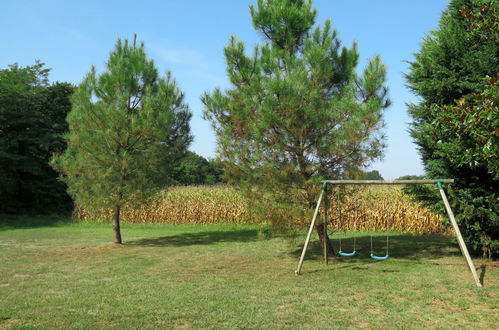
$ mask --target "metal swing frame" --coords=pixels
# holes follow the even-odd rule
[[[482,288],[482,285],[478,276],[474,265],[462,236],[443,188],[443,184],[449,184],[454,182],[454,179],[435,179],[433,180],[326,180],[322,181],[322,187],[307,235],[305,241],[295,274],[300,275],[306,253],[315,224],[319,213],[319,208],[323,202],[325,206],[324,219],[324,232],[327,233],[327,209],[328,205],[327,190],[328,185],[396,185],[419,184],[437,184],[441,197],[445,205],[446,210],[458,241],[461,252],[466,261],[470,271],[471,272],[477,286]],[[324,261],[327,265],[328,259],[326,243],[324,244]]]

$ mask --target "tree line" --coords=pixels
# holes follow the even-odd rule
[[[40,62],[23,67],[13,64],[0,71],[0,213],[10,214],[70,211],[74,204],[64,181],[58,180],[59,175],[49,163],[54,155],[62,153],[66,150],[68,129],[67,115],[71,112],[74,93],[79,87],[63,82],[49,83],[50,69]],[[207,159],[190,151],[182,150],[172,164],[167,163],[159,166],[169,166],[169,184],[180,185],[194,185],[215,184],[223,181],[223,168],[217,161]]]
[[[357,45],[344,46],[328,19],[322,25],[316,24],[317,12],[308,0],[259,0],[249,8],[252,24],[264,40],[249,53],[244,42],[231,37],[224,51],[230,88],[205,92],[201,97],[204,107],[204,118],[210,122],[217,136],[217,160],[208,160],[187,150],[192,138],[189,126],[191,113],[180,89],[169,71],[161,75],[146,54],[144,43],[136,40],[119,39],[110,54],[104,72],[98,74],[93,66],[78,87],[65,83],[48,84],[48,70],[41,62],[24,68],[14,64],[0,71],[0,174],[1,212],[18,212],[22,210],[46,210],[49,204],[70,209],[72,201],[89,208],[112,208],[115,242],[122,243],[119,223],[121,208],[143,203],[159,189],[176,184],[213,184],[223,181],[236,185],[249,195],[256,212],[271,209],[306,212],[314,206],[319,181],[323,179],[361,178],[382,179],[377,171],[365,172],[369,165],[383,156],[385,145],[383,112],[390,104],[386,82],[386,68],[379,55],[369,59],[363,69],[359,69]],[[499,145],[497,3],[491,0],[452,0],[442,15],[438,28],[427,35],[405,74],[408,86],[420,98],[420,102],[408,106],[413,120],[409,129],[421,154],[427,177],[457,179],[450,192],[453,206],[467,239],[476,249],[495,256],[499,252],[498,237]],[[441,213],[445,213],[433,190],[414,186],[409,192]],[[328,236],[318,223],[317,229],[321,242],[333,252]],[[285,218],[270,219],[280,226],[286,226]]]

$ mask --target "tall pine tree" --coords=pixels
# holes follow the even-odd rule
[[[263,44],[255,47],[251,56],[247,55],[244,43],[232,36],[224,50],[228,76],[233,87],[224,91],[218,89],[201,97],[205,107],[204,117],[210,120],[217,134],[219,155],[226,165],[227,175],[253,195],[263,197],[259,201],[270,199],[277,202],[274,207],[279,208],[298,203],[314,207],[319,180],[327,178],[341,178],[347,176],[349,172],[363,167],[382,155],[384,144],[380,129],[383,125],[382,112],[389,104],[387,89],[384,85],[386,70],[378,55],[371,59],[360,77],[355,71],[359,55],[354,43],[350,49],[342,46],[328,19],[324,25],[313,28],[316,12],[310,1],[296,0],[259,0],[255,6],[249,6],[254,27],[264,40]],[[321,231],[322,225],[318,224],[317,228],[322,244],[327,243],[331,256],[333,252],[326,234]]]
[[[73,107],[67,118],[69,125],[69,132],[67,136],[68,150],[54,160],[54,166],[61,170],[76,204],[88,209],[97,208],[111,208],[115,243],[121,243],[120,214],[122,208],[142,202],[149,194],[168,183],[170,167],[164,164],[172,164],[185,153],[191,140],[189,125],[191,114],[183,100],[183,96],[169,72],[163,79],[159,76],[152,60],[147,59],[143,43],[137,46],[135,38],[131,45],[126,39],[117,41],[115,48],[110,54],[105,73],[98,75],[93,67],[73,95]]]

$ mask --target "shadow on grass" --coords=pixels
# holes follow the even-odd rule
[[[484,285],[485,283],[484,284],[486,269],[486,265],[482,264],[480,268],[480,272],[479,279],[481,284]]]
[[[399,234],[391,234],[389,237],[389,258],[385,263],[396,262],[397,266],[405,263],[410,264],[424,263],[434,265],[438,267],[443,267],[451,265],[448,260],[437,260],[452,256],[457,256],[462,257],[456,238],[452,237],[429,235]],[[349,269],[359,271],[372,271],[373,265],[382,261],[375,261],[370,258],[371,248],[370,249],[371,237],[368,235],[356,237],[356,245],[357,255],[354,257],[337,257],[329,262],[339,269]],[[305,259],[314,263],[323,262],[323,250],[317,240],[310,243]],[[386,236],[379,236],[377,235],[373,237],[374,249],[374,255],[384,256],[386,252]],[[487,266],[483,263],[487,261],[483,260],[475,260],[474,264],[483,286],[486,276]],[[344,251],[349,252],[353,249],[353,240],[349,238],[347,239],[342,239],[342,247]],[[302,252],[303,244],[288,254],[293,256],[298,260]],[[451,264],[462,266],[463,271],[465,271],[466,263],[463,256],[462,261]],[[390,270],[377,268],[377,271],[385,273],[400,272],[400,270]],[[333,238],[333,245],[336,253],[338,251],[339,241]],[[306,271],[309,272],[321,272],[325,270]]]
[[[163,246],[178,246],[201,245],[205,245],[214,244],[222,242],[250,242],[258,240],[258,230],[244,230],[222,231],[213,231],[194,233],[186,233],[178,235],[167,236],[154,238],[148,238],[127,242],[127,245],[152,246],[158,247]]]
[[[397,234],[389,236],[388,254],[391,260],[397,258],[404,259],[408,259],[416,261],[420,259],[436,259],[449,256],[460,255],[458,244],[456,238],[430,235]],[[373,261],[370,257],[371,249],[371,237],[367,235],[356,237],[356,247],[357,255],[354,257],[336,257],[337,262],[350,263]],[[307,251],[305,260],[323,260],[323,251],[318,241],[311,242]],[[386,253],[386,236],[379,236],[377,235],[373,237],[373,254],[383,257]],[[346,252],[351,252],[353,248],[353,238],[342,239],[342,249]],[[303,244],[290,253],[298,259],[301,255]],[[339,241],[333,238],[333,245],[336,252],[338,249]]]
[[[24,229],[44,227],[49,227],[63,225],[73,222],[73,220],[70,213],[60,213],[62,214],[42,215],[10,215],[0,214],[0,231],[8,230],[13,229]]]

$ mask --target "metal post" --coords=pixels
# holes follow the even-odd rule
[[[313,231],[319,210],[325,190],[325,184],[324,184],[320,195],[318,200],[312,220],[310,226],[305,242],[299,262],[297,268],[295,271],[295,275],[300,275],[304,259],[306,252],[310,239],[312,232]]]
[[[439,191],[444,202],[446,210],[450,219],[452,225],[457,237],[461,251],[467,262],[469,268],[478,287],[482,287],[474,265],[468,251],[459,229],[452,210],[448,201],[445,193],[443,189],[441,180],[435,180],[438,186]]]

